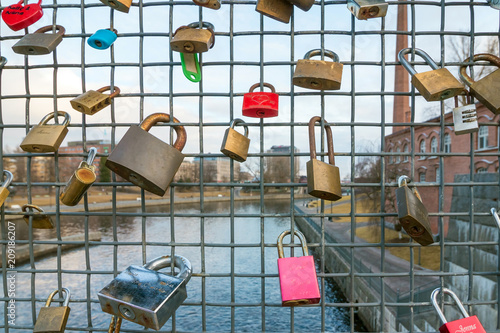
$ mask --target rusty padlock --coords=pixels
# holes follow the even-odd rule
[[[300,9],[304,11],[308,11],[312,6],[314,4],[314,0],[286,0],[289,2],[294,5]]]
[[[212,9],[216,10],[220,9],[221,5],[219,0],[193,0],[193,1],[196,5]]]
[[[208,22],[201,22],[201,28],[199,22],[194,22],[186,26],[179,27],[175,32],[170,42],[171,50],[183,53],[199,53],[206,52],[214,46],[215,40],[214,26]]]
[[[106,86],[101,88],[96,91],[90,90],[75,98],[70,101],[73,108],[78,111],[88,115],[92,115],[96,113],[106,107],[111,105],[111,100],[115,97],[119,95],[120,91],[119,87],[114,86],[114,91],[110,94],[103,94],[104,91],[112,90],[110,86]]]
[[[67,294],[64,299],[63,306],[55,307],[50,307],[52,301],[54,296],[60,291],[56,290],[50,294],[46,302],[46,305],[40,309],[40,312],[34,327],[33,333],[64,333],[67,322],[69,317],[70,311],[69,303],[70,299],[70,291],[66,288],[62,288],[62,291]]]
[[[471,103],[471,97],[468,91],[464,90],[466,94],[467,104],[459,107],[458,104],[458,98],[459,97],[455,96],[455,108],[453,109],[454,131],[456,135],[459,135],[476,132],[478,131],[478,124],[477,113],[475,104]]]
[[[7,7],[2,11],[2,18],[9,28],[16,31],[26,28],[39,20],[43,15],[43,11],[41,5],[42,0],[39,0],[38,3],[34,3],[23,6],[24,0],[20,0],[17,4],[14,4]]]
[[[170,122],[170,115],[162,113],[155,113],[143,120],[140,126],[135,125],[131,126],[122,139],[112,152],[106,161],[106,166],[111,170],[123,178],[144,189],[159,196],[163,196],[172,181],[184,158],[184,156],[181,152],[185,145],[187,137],[186,132],[183,126],[174,126],[177,138],[173,146],[166,143],[157,138],[148,132],[152,126],[159,122]],[[180,123],[177,119],[173,117],[173,123]]]
[[[9,189],[8,188],[13,180],[13,176],[11,172],[7,170],[3,170],[3,176],[5,177],[5,181],[1,184],[0,189],[0,206],[2,206],[6,200],[10,193]]]
[[[32,215],[32,228],[39,229],[50,229],[54,228],[54,225],[52,220],[49,215],[43,214],[44,210],[38,206],[31,204],[26,204],[22,206],[22,211],[26,213],[29,207],[30,208],[34,209],[39,211],[31,215],[30,214],[26,214],[22,217],[28,225],[29,226],[30,215],[31,217]]]
[[[249,92],[244,94],[242,112],[243,115],[248,117],[261,118],[275,117],[278,116],[279,100],[279,95],[275,91],[275,89],[273,85],[264,82],[262,85],[271,89],[271,92],[253,92],[256,88],[260,86],[260,83],[256,83],[250,87]]]
[[[101,2],[110,7],[116,10],[121,12],[128,13],[130,9],[131,3],[132,5],[132,0],[100,0]]]
[[[331,58],[334,62],[319,60],[310,60],[311,57],[321,55],[321,49],[315,49],[306,53],[303,59],[298,60],[292,81],[294,85],[306,88],[318,90],[336,90],[340,89],[342,77],[343,66],[339,61],[338,55],[332,51],[328,50],[324,50],[324,55]]]
[[[461,93],[465,87],[445,68],[439,68],[433,60],[427,53],[420,49],[415,48],[414,50],[415,54],[423,58],[424,60],[433,70],[421,73],[417,73],[404,56],[407,54],[412,52],[412,48],[406,48],[399,51],[398,58],[401,64],[411,75],[411,82],[415,87],[427,101],[439,101],[453,97]]]
[[[286,0],[257,0],[256,11],[264,15],[284,23],[289,23],[293,10],[293,4]]]
[[[21,149],[27,152],[41,153],[52,152],[56,152],[64,139],[68,131],[68,126],[70,122],[70,117],[68,113],[62,111],[58,111],[58,117],[63,116],[65,117],[63,124],[56,124],[50,125],[46,123],[55,117],[55,113],[53,112],[48,114],[41,120],[39,124],[32,127],[20,145]]]
[[[44,33],[52,30],[53,26],[51,25],[40,28],[33,33],[27,34],[18,41],[12,48],[15,53],[29,55],[42,55],[51,53],[61,42],[65,32],[65,28],[60,25],[56,25],[55,27],[57,31],[56,33]]]
[[[225,155],[239,162],[244,162],[247,158],[250,141],[248,137],[248,127],[242,119],[237,118],[232,120],[228,129],[226,129],[223,141],[221,147],[220,151]],[[241,124],[244,128],[244,135],[237,132],[234,128],[236,124]]]
[[[77,205],[87,191],[93,184],[96,181],[95,166],[92,165],[94,160],[97,153],[97,148],[93,147],[89,149],[89,153],[87,159],[81,162],[78,168],[71,177],[67,183],[64,189],[60,195],[60,201],[64,204],[68,206],[73,206]]]
[[[381,0],[347,0],[347,7],[355,17],[361,20],[366,20],[372,18],[381,17],[385,17],[388,9],[388,4],[380,1]]]

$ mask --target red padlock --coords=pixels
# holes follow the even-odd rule
[[[261,85],[257,83],[250,87],[249,93],[244,94],[243,103],[242,114],[247,117],[262,118],[274,117],[278,116],[278,111],[279,95],[275,93],[275,89],[274,86],[268,83],[263,83],[263,86],[270,88],[272,92],[253,92],[254,89]]]
[[[438,329],[442,333],[487,333],[484,329],[477,316],[470,316],[467,312],[459,299],[456,294],[449,289],[445,288],[437,288],[432,292],[431,297],[431,302],[435,308],[439,316],[444,324]],[[453,299],[457,305],[464,316],[464,318],[450,322],[447,321],[442,311],[439,306],[437,301],[437,297],[440,292],[450,295]]]
[[[279,235],[277,243],[279,259],[278,260],[278,269],[282,301],[282,306],[293,306],[309,304],[317,304],[320,300],[320,294],[313,255],[309,256],[305,238],[303,234],[297,230],[294,230],[294,234],[300,239],[303,251],[303,257],[292,257],[284,258],[283,243],[283,239],[286,235],[291,234],[291,230],[286,230]]]
[[[42,0],[39,0],[37,4],[23,5],[24,0],[20,0],[17,4],[11,5],[5,8],[2,12],[2,18],[7,25],[14,31],[17,31],[25,28],[31,25],[40,19],[43,15],[43,11],[41,5]]]

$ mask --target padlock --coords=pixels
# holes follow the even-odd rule
[[[120,88],[114,85],[114,91],[110,94],[103,94],[104,91],[112,90],[110,86],[106,86],[101,88],[96,91],[90,90],[75,98],[70,101],[73,108],[78,111],[88,115],[93,115],[107,106],[111,105],[111,99],[117,96],[120,92]]]
[[[327,140],[329,163],[326,163],[316,159],[316,146],[314,134],[314,126],[316,122],[321,122],[321,117],[315,116],[310,119],[309,124],[309,133],[310,155],[311,159],[306,163],[307,175],[308,193],[313,196],[321,199],[333,201],[341,199],[342,197],[339,168],[335,165],[332,134],[331,129],[325,119],[325,128]]]
[[[116,41],[117,37],[117,30],[115,29],[100,29],[95,32],[87,41],[88,45],[96,49],[103,50],[107,49]]]
[[[230,124],[230,128],[226,129],[224,137],[220,151],[225,155],[239,162],[244,162],[247,158],[250,141],[248,137],[248,127],[242,119],[237,118],[232,120]],[[238,124],[242,124],[244,128],[244,135],[241,134],[235,130],[234,131],[234,126]]]
[[[487,3],[493,8],[499,10],[500,8],[500,0],[487,0]]]
[[[243,101],[242,114],[247,117],[262,118],[274,117],[278,116],[279,99],[279,95],[275,91],[275,89],[273,85],[264,82],[262,85],[271,89],[271,92],[252,92],[256,88],[260,86],[260,83],[256,83],[250,87],[249,92],[244,94]]]
[[[471,77],[467,75],[466,70],[467,65],[462,65],[460,68],[460,77],[465,84],[470,87],[470,93],[492,112],[496,114],[500,114],[500,98],[498,91],[500,88],[500,70],[496,70],[477,81],[474,81]],[[490,54],[476,54],[473,58],[473,62],[481,60],[487,61],[500,68],[500,58]],[[470,62],[469,57],[463,61],[466,62]]]
[[[56,25],[57,33],[44,33],[52,30],[53,26],[51,25],[40,28],[33,33],[27,34],[18,41],[12,48],[15,53],[29,55],[42,55],[51,53],[61,42],[65,32],[65,28],[60,25]]]
[[[66,288],[62,288],[62,291],[67,295],[64,299],[63,306],[55,307],[50,307],[52,301],[54,296],[60,291],[56,290],[50,294],[46,302],[45,307],[42,307],[41,309],[33,330],[33,333],[64,333],[71,309],[68,305],[70,300],[70,291]]]
[[[289,2],[294,5],[300,9],[304,11],[308,11],[312,6],[314,4],[314,0],[286,0]]]
[[[303,59],[298,60],[292,81],[294,85],[306,88],[318,90],[336,90],[340,89],[342,77],[343,66],[339,61],[338,55],[332,51],[328,50],[324,50],[324,55],[331,58],[334,62],[318,60],[310,60],[311,57],[321,55],[321,49],[315,49],[306,53]]]
[[[420,195],[415,187],[411,191],[407,184],[412,180],[407,176],[404,175],[398,178],[398,187],[396,190],[396,196],[398,211],[398,218],[403,228],[410,237],[421,245],[426,246],[434,243],[434,241],[428,218],[428,212],[422,202]]]
[[[388,4],[380,1],[381,0],[347,0],[347,7],[356,18],[362,20],[366,20],[372,18],[381,17],[385,17],[387,13]]]
[[[94,160],[97,153],[97,148],[93,147],[89,149],[89,153],[86,161],[81,162],[78,168],[70,178],[60,196],[60,201],[64,204],[68,206],[73,206],[77,205],[84,195],[88,189],[92,186],[96,179],[95,168],[92,164]]]
[[[445,68],[439,68],[433,60],[427,53],[420,49],[415,48],[414,50],[415,54],[423,58],[424,60],[433,70],[421,73],[417,73],[404,56],[407,54],[412,52],[412,48],[406,48],[399,51],[398,58],[402,65],[411,75],[411,82],[415,87],[427,101],[439,101],[453,97],[461,93],[465,87]]]
[[[219,0],[193,0],[193,1],[196,5],[212,9],[216,10],[220,9],[221,5]]]
[[[41,5],[42,0],[39,0],[37,4],[30,4],[23,6],[24,0],[20,0],[17,4],[11,5],[5,8],[2,12],[2,18],[9,28],[16,31],[26,28],[39,20],[43,15],[43,11]]]
[[[476,132],[478,132],[478,126],[477,113],[475,104],[471,103],[471,98],[467,90],[465,90],[468,104],[458,107],[458,99],[455,95],[455,108],[453,109],[454,129],[455,134],[458,135]]]
[[[68,131],[68,126],[70,122],[70,117],[68,113],[62,111],[58,111],[58,116],[64,116],[64,120],[63,124],[58,124],[48,125],[47,122],[55,116],[55,113],[49,113],[43,118],[38,125],[33,126],[20,145],[21,149],[27,152],[41,153],[52,152],[56,152],[64,139]]]
[[[177,138],[173,146],[166,143],[157,138],[148,132],[152,126],[159,122],[169,122],[171,117],[167,114],[159,113],[155,113],[143,120],[140,126],[135,125],[131,126],[122,139],[112,152],[106,161],[106,166],[111,170],[123,178],[142,188],[159,196],[163,196],[172,181],[184,158],[184,156],[181,152],[184,147],[187,138],[185,130],[183,126],[174,126]],[[177,119],[173,117],[173,123],[180,123]]]
[[[437,288],[432,292],[431,297],[431,302],[433,305],[440,318],[444,324],[439,328],[439,332],[444,333],[487,333],[484,329],[477,316],[469,316],[463,305],[458,297],[454,292],[447,288]],[[446,294],[450,295],[453,299],[460,310],[464,317],[464,318],[450,322],[448,322],[438,304],[437,297],[439,293]]]
[[[293,4],[285,0],[257,0],[256,11],[264,15],[284,23],[289,23],[293,10]]]
[[[320,300],[320,293],[317,278],[314,260],[313,256],[309,256],[307,245],[304,235],[299,230],[294,230],[294,234],[299,238],[302,246],[303,253],[303,257],[284,257],[283,240],[285,236],[291,234],[291,230],[286,230],[280,234],[277,241],[278,253],[278,269],[282,302],[282,306],[295,306],[309,304],[317,304]]]
[[[132,5],[132,0],[99,0],[106,5],[107,5],[116,10],[121,12],[128,13],[130,9],[131,3]]]
[[[187,297],[186,285],[191,277],[191,264],[187,259],[178,255],[174,255],[174,265],[181,271],[174,276],[157,271],[171,266],[172,256],[159,257],[142,266],[131,265],[100,291],[98,296],[102,311],[153,329],[159,330],[167,321]]]
[[[44,210],[38,206],[31,204],[26,204],[22,206],[22,211],[26,213],[29,207],[30,208],[34,209],[39,211],[32,214],[33,215],[27,214],[23,215],[23,218],[29,226],[29,222],[30,216],[32,216],[32,228],[39,229],[50,229],[54,228],[54,224],[52,220],[49,215],[43,214]]]
[[[0,189],[0,206],[2,206],[6,200],[10,193],[9,189],[8,188],[13,180],[13,176],[11,172],[7,170],[3,170],[3,176],[5,176],[5,181],[1,184]]]
[[[200,22],[194,22],[186,26],[179,27],[175,32],[170,42],[170,46],[173,51],[184,53],[201,53],[206,52],[214,46],[215,40],[214,26],[208,22],[202,22],[200,27]]]

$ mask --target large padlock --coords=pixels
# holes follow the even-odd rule
[[[21,207],[23,212],[27,213],[28,208],[34,209],[38,211],[31,214],[27,214],[23,215],[23,218],[29,227],[30,216],[32,216],[32,228],[39,229],[50,229],[54,228],[54,224],[52,220],[49,215],[45,214],[43,209],[38,206],[31,204],[26,204]]]
[[[81,162],[78,168],[70,178],[60,196],[60,201],[64,204],[68,206],[73,206],[77,205],[82,198],[86,192],[93,184],[96,180],[95,167],[96,166],[92,165],[94,160],[97,153],[97,148],[93,147],[89,149],[89,153],[87,159]]]
[[[442,333],[487,333],[484,329],[477,316],[469,316],[463,305],[458,297],[454,292],[447,288],[437,288],[432,292],[431,297],[431,302],[433,305],[440,318],[444,324],[438,329]],[[438,304],[437,297],[441,293],[450,295],[460,310],[464,317],[464,318],[450,322],[448,322]]]
[[[0,189],[0,206],[2,206],[6,200],[10,193],[9,189],[8,188],[13,180],[13,176],[11,172],[7,170],[3,170],[3,176],[5,177],[5,181],[1,184]]]
[[[336,90],[340,89],[342,77],[343,66],[339,61],[338,55],[332,51],[328,50],[324,50],[324,55],[331,58],[334,62],[319,60],[310,60],[311,57],[321,55],[321,49],[315,49],[306,53],[303,59],[298,60],[292,81],[294,85],[306,88],[318,90]]]
[[[215,40],[214,26],[208,22],[201,22],[201,28],[199,22],[194,22],[186,26],[179,27],[175,32],[170,42],[171,50],[183,53],[201,53],[206,52],[214,46]]]
[[[317,304],[320,300],[320,293],[317,278],[314,260],[313,256],[309,255],[305,237],[300,231],[294,229],[294,234],[299,238],[302,246],[303,253],[303,257],[284,257],[283,240],[286,235],[291,234],[291,230],[286,230],[280,234],[277,241],[278,253],[278,269],[282,302],[282,306],[294,306],[308,304]]]
[[[41,153],[52,152],[56,152],[64,139],[68,131],[68,126],[70,122],[70,117],[68,113],[62,111],[58,111],[58,116],[64,116],[64,120],[63,124],[55,124],[51,125],[46,123],[55,117],[55,113],[49,113],[41,120],[39,124],[32,127],[20,145],[21,149],[27,152]]]
[[[260,86],[260,83],[257,83],[251,86],[248,93],[245,93],[243,99],[242,114],[247,117],[262,118],[274,117],[278,116],[279,100],[279,95],[275,91],[275,89],[273,85],[264,82],[262,85],[271,89],[271,92],[252,92],[256,88]]]
[[[57,31],[56,33],[44,33],[52,30],[53,26],[51,25],[40,28],[33,33],[27,34],[18,41],[12,48],[15,53],[29,55],[42,55],[51,53],[61,42],[65,32],[65,28],[60,25],[56,25],[55,27]]]
[[[121,12],[128,13],[130,9],[131,3],[132,5],[132,0],[99,0],[106,5],[110,6],[112,8]]]
[[[398,212],[398,218],[403,228],[410,237],[421,245],[426,246],[434,243],[434,241],[428,218],[428,212],[423,204],[419,193],[416,188],[410,189],[407,184],[412,180],[407,176],[404,175],[398,178],[398,187],[396,190],[396,196]]]
[[[478,81],[474,81],[471,77],[467,75],[466,70],[467,65],[462,65],[460,68],[460,77],[465,84],[470,87],[470,93],[492,112],[496,114],[500,114],[500,97],[498,93],[500,86],[500,70],[496,70],[482,78]],[[482,60],[487,61],[500,68],[500,58],[490,54],[477,54],[473,56],[473,62]],[[470,62],[469,57],[463,61],[466,62]]]
[[[56,290],[50,294],[46,302],[45,307],[42,307],[41,309],[33,330],[33,333],[64,333],[65,329],[69,316],[71,310],[69,306],[70,296],[70,291],[66,288],[62,288],[62,292],[67,293],[64,299],[63,306],[55,307],[50,307],[52,301],[54,296],[60,291]]]
[[[37,4],[30,4],[23,6],[24,0],[20,0],[17,4],[14,4],[7,7],[2,11],[2,18],[9,28],[16,31],[26,28],[39,20],[43,15],[43,11],[41,5],[42,0],[39,0]]]
[[[196,5],[212,9],[216,10],[220,9],[221,5],[219,0],[193,0],[193,1]]]
[[[180,271],[176,276],[170,275],[157,271],[171,266],[172,256],[159,257],[142,266],[131,265],[98,293],[99,302],[103,311],[110,314],[115,315],[152,329],[159,330],[167,321],[187,297],[186,285],[190,279],[192,270],[190,262],[182,256],[177,255],[173,257],[174,264]]]
[[[159,122],[170,122],[170,115],[161,113],[155,113],[143,120],[140,126],[135,125],[131,126],[122,139],[112,152],[106,161],[106,166],[111,170],[123,178],[144,189],[160,196],[164,195],[168,187],[172,181],[184,158],[184,156],[181,152],[185,145],[187,137],[186,132],[183,126],[174,126],[177,138],[173,146],[166,143],[157,138],[148,132],[152,126]],[[177,119],[173,117],[173,123],[180,123]]]
[[[286,0],[257,0],[256,11],[264,15],[284,23],[289,23],[293,10],[293,4]]]
[[[242,119],[237,118],[232,120],[228,129],[226,129],[223,141],[221,147],[220,151],[225,155],[239,162],[244,162],[247,158],[250,141],[248,137],[248,127]],[[241,134],[233,128],[238,124],[242,124],[244,128],[244,135]]]
[[[342,197],[339,168],[335,165],[333,143],[331,128],[326,121],[324,126],[326,131],[329,163],[326,163],[316,159],[316,146],[314,134],[314,126],[316,122],[321,122],[321,117],[315,116],[310,119],[309,124],[309,133],[310,155],[311,159],[306,163],[307,175],[307,183],[308,193],[313,196],[321,199],[333,201],[341,199]]]
[[[114,91],[110,94],[103,94],[104,91],[112,90],[110,86],[106,86],[101,88],[96,91],[90,90],[75,98],[70,101],[73,108],[78,111],[88,115],[93,115],[107,106],[111,105],[111,99],[119,95],[120,91],[119,87],[114,86]]]
[[[286,0],[289,2],[294,5],[300,9],[304,11],[308,11],[312,6],[314,4],[314,0]]]
[[[347,0],[347,7],[355,17],[361,20],[366,20],[372,18],[381,17],[385,17],[387,13],[388,4],[380,1],[381,0]]]
[[[471,103],[471,98],[467,90],[465,90],[466,94],[466,99],[468,104],[458,107],[458,99],[455,95],[455,108],[453,109],[454,129],[455,134],[458,135],[476,132],[478,131],[478,124],[476,107],[474,103]]]
[[[101,29],[96,31],[93,35],[89,37],[87,41],[88,45],[96,49],[103,50],[107,49],[116,41],[117,37],[117,30],[115,29]]]
[[[427,101],[439,101],[453,97],[461,93],[465,87],[445,68],[439,68],[433,60],[427,53],[420,49],[414,48],[415,54],[423,58],[424,60],[433,70],[421,73],[417,73],[405,57],[406,54],[410,53],[414,50],[408,47],[399,51],[398,58],[402,65],[411,75],[411,82],[415,87]]]

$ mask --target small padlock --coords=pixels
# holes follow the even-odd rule
[[[173,51],[184,53],[201,53],[206,52],[214,46],[215,39],[214,26],[208,22],[201,22],[201,28],[199,22],[194,22],[186,26],[179,27],[175,32],[170,42],[170,46]]]
[[[42,0],[39,0],[37,4],[30,4],[23,6],[24,0],[20,0],[17,4],[11,5],[5,8],[2,12],[2,18],[9,28],[16,31],[26,28],[39,20],[43,15],[43,11],[41,5]]]
[[[309,133],[310,155],[311,159],[306,163],[307,175],[308,193],[313,196],[321,199],[333,201],[341,199],[342,197],[339,168],[335,165],[333,143],[331,128],[326,121],[324,126],[326,131],[329,163],[326,163],[316,159],[316,146],[314,134],[314,126],[316,122],[321,122],[321,117],[315,116],[310,119],[309,124]]]
[[[29,55],[42,55],[51,53],[61,42],[65,32],[65,28],[60,25],[56,25],[57,33],[44,33],[52,30],[53,26],[51,25],[40,28],[33,33],[27,34],[18,41],[12,48],[15,53]]]
[[[437,288],[432,292],[431,297],[431,302],[433,305],[440,318],[444,324],[438,329],[442,333],[487,333],[484,329],[477,316],[469,316],[463,305],[458,297],[454,292],[447,288]],[[439,293],[447,294],[451,296],[460,310],[464,317],[464,318],[450,322],[448,322],[439,306],[437,301],[437,297]]]
[[[184,158],[184,156],[181,152],[185,145],[187,137],[186,132],[183,126],[174,126],[177,138],[173,146],[166,143],[157,138],[148,132],[152,126],[159,122],[170,122],[170,115],[161,113],[155,113],[143,120],[140,126],[135,125],[131,126],[122,139],[112,152],[106,161],[106,166],[121,177],[146,190],[160,196],[164,195],[168,187],[172,181]],[[180,123],[177,119],[173,117],[173,123]]]
[[[220,151],[225,155],[239,162],[244,162],[247,158],[250,141],[248,137],[248,127],[242,119],[237,118],[232,120],[228,129],[226,129]],[[233,128],[238,124],[242,124],[244,128],[244,135],[241,134]]]
[[[366,20],[372,18],[381,17],[385,17],[387,13],[388,4],[380,1],[381,0],[347,0],[347,7],[355,17],[361,20]]]
[[[101,88],[96,91],[90,90],[75,98],[70,101],[73,108],[78,111],[88,115],[93,115],[111,104],[111,99],[119,95],[120,91],[119,87],[114,86],[114,91],[110,94],[103,94],[104,91],[112,90],[110,86],[106,86]]]
[[[475,104],[471,104],[471,98],[467,90],[465,90],[468,104],[458,107],[458,98],[459,97],[455,96],[455,108],[453,109],[454,129],[455,134],[458,135],[476,132],[478,132],[478,126],[477,113]]]
[[[256,11],[264,15],[284,23],[289,23],[293,10],[293,4],[285,0],[257,0]]]
[[[84,195],[88,189],[92,186],[96,179],[95,168],[92,164],[94,160],[97,153],[97,148],[93,147],[89,149],[89,153],[86,161],[81,162],[78,168],[70,178],[60,196],[60,201],[64,204],[68,206],[73,206],[77,205]]]
[[[433,70],[421,73],[417,73],[404,56],[407,54],[412,52],[412,48],[406,48],[399,51],[398,58],[402,65],[411,75],[411,82],[415,87],[427,101],[437,101],[447,99],[455,96],[461,93],[465,87],[445,68],[439,68],[433,60],[427,53],[420,49],[415,48],[414,50],[415,54],[423,58],[424,60]]]
[[[318,90],[336,90],[340,89],[342,77],[343,66],[339,61],[338,55],[332,51],[328,50],[324,50],[324,55],[331,58],[334,62],[318,60],[310,60],[311,57],[321,55],[321,49],[315,49],[306,53],[303,59],[298,60],[292,81],[294,85],[306,88]]]
[[[314,3],[314,0],[286,0],[289,2],[294,5],[300,9],[304,11],[306,11],[310,10],[310,9]]]
[[[132,0],[99,0],[106,5],[107,5],[116,10],[121,12],[128,13],[130,9],[131,3],[132,5]]]
[[[159,257],[142,266],[131,265],[98,293],[99,302],[103,311],[110,314],[115,315],[152,329],[159,330],[167,321],[187,297],[186,285],[191,277],[191,264],[187,259],[178,255],[174,255],[174,265],[181,271],[174,276],[157,271],[171,266],[172,256]]]
[[[22,211],[26,213],[28,208],[31,208],[39,211],[32,214],[27,214],[23,215],[23,218],[29,226],[29,220],[31,215],[32,217],[32,228],[39,229],[50,229],[54,228],[54,225],[52,220],[49,215],[43,214],[44,210],[38,206],[31,204],[26,204],[22,206]]]
[[[280,283],[280,287],[282,299],[282,306],[295,306],[309,304],[317,304],[320,300],[320,293],[317,278],[314,260],[313,256],[309,256],[307,245],[304,235],[299,230],[294,230],[294,234],[300,239],[303,252],[303,257],[284,257],[283,242],[283,238],[287,235],[292,233],[289,229],[280,234],[277,241],[278,253],[278,270]]]
[[[467,65],[462,65],[460,68],[460,77],[465,84],[470,87],[470,93],[492,112],[496,114],[500,114],[500,97],[498,93],[500,86],[500,70],[496,70],[477,81],[474,81],[471,77],[467,75],[466,70]],[[500,58],[490,54],[478,54],[473,56],[473,62],[481,60],[485,60],[498,67],[500,67]],[[466,62],[470,62],[469,57],[463,61]]]
[[[398,218],[403,228],[410,237],[421,245],[426,246],[434,243],[434,241],[428,218],[428,212],[422,202],[420,195],[415,187],[411,191],[406,184],[412,180],[407,176],[404,175],[398,178],[398,187],[396,190],[396,196],[398,211]]]
[[[62,288],[62,291],[67,295],[64,299],[63,306],[55,307],[50,307],[52,301],[54,296],[60,291],[56,290],[50,294],[46,302],[45,307],[42,307],[41,309],[33,330],[33,333],[64,333],[71,309],[68,305],[70,298],[70,291],[66,288]]]
[[[13,180],[13,176],[11,172],[7,170],[3,170],[3,176],[5,177],[5,181],[1,184],[0,189],[0,206],[2,206],[6,200],[10,193],[9,189],[8,188]]]
[[[107,49],[116,41],[117,37],[117,30],[115,29],[101,29],[96,31],[93,35],[89,37],[87,41],[88,45],[96,49],[103,50]]]
[[[63,111],[58,111],[58,116],[64,116],[64,120],[63,124],[58,124],[48,125],[47,122],[51,119],[55,117],[55,113],[49,113],[41,120],[39,124],[32,127],[20,145],[21,149],[27,152],[41,153],[52,152],[56,152],[64,139],[68,131],[68,126],[70,122],[70,118],[69,114]]]
[[[193,1],[196,5],[212,9],[216,10],[220,9],[221,5],[219,0],[193,0]]]
[[[264,82],[262,85],[271,89],[271,92],[252,92],[256,88],[260,86],[260,83],[256,83],[250,87],[249,92],[244,94],[243,101],[242,114],[247,117],[262,118],[274,117],[278,116],[279,100],[279,95],[275,91],[275,89],[273,85]]]

